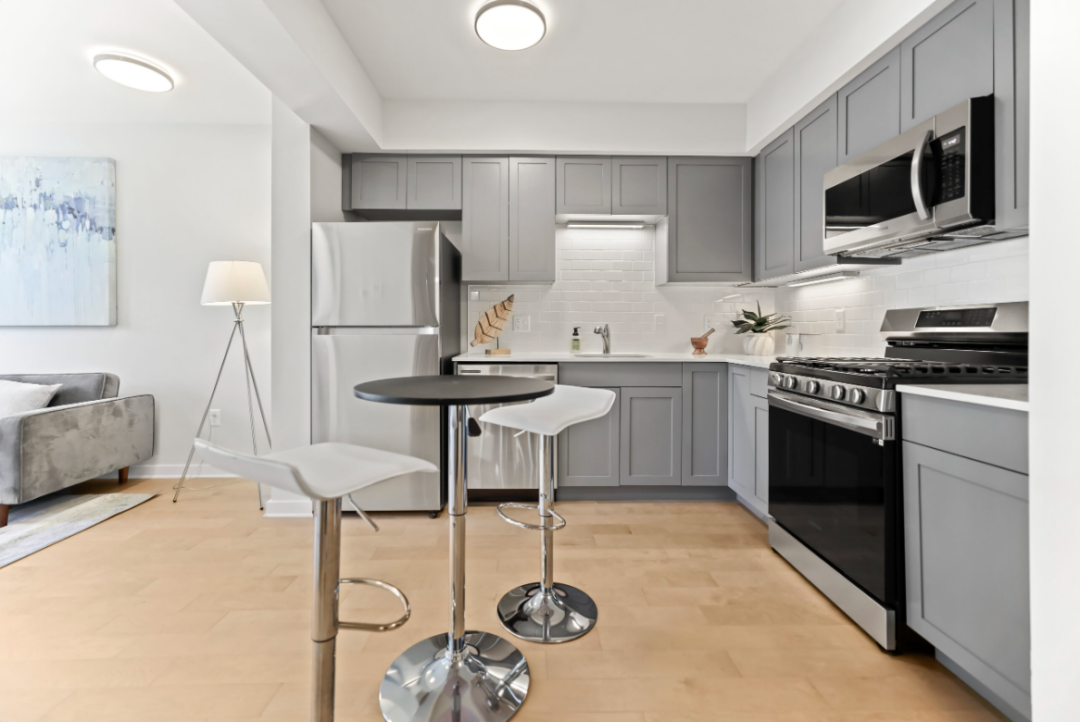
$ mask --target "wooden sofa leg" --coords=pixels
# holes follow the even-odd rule
[[[129,467],[123,467],[118,470],[119,480],[119,484],[124,484],[128,479],[129,471]]]
[[[0,528],[6,527],[8,523],[9,513],[9,505],[5,504],[0,504]]]

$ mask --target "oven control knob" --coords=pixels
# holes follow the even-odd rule
[[[798,386],[798,379],[793,376],[786,376],[783,381],[783,388],[790,390],[795,390]]]
[[[865,399],[866,399],[866,395],[864,391],[860,389],[853,389],[851,393],[850,399],[852,403],[857,404],[862,404]]]
[[[818,381],[813,380],[809,380],[806,384],[806,391],[810,394],[817,394],[820,390],[820,385]]]
[[[841,401],[845,398],[846,390],[843,386],[837,385],[832,388],[831,394],[831,398],[837,401]]]

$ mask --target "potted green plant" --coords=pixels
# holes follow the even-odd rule
[[[778,313],[762,314],[759,301],[756,313],[745,309],[741,311],[741,317],[731,321],[736,330],[736,334],[748,334],[744,341],[744,350],[746,354],[768,356],[773,354],[775,347],[775,343],[769,332],[789,328],[791,319]]]

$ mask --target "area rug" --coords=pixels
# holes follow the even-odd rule
[[[153,498],[156,494],[126,493],[107,493],[84,495],[61,495],[48,497],[11,508],[8,527],[0,528],[0,568],[80,532]]]

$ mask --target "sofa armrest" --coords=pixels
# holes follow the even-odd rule
[[[153,395],[121,397],[40,409],[0,418],[0,504],[20,504],[115,470],[147,460],[153,454],[155,410]]]

